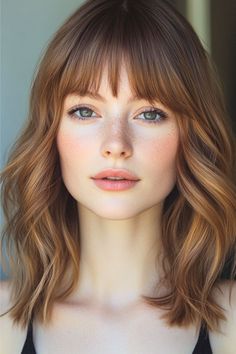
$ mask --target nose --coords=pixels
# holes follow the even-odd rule
[[[119,125],[118,127],[113,125],[113,126],[108,129],[107,134],[102,145],[101,149],[103,157],[112,157],[115,159],[122,157],[123,158],[127,158],[131,156],[132,154],[132,149],[131,138],[128,133],[127,128],[128,127],[122,127]]]

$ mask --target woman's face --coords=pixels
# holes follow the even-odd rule
[[[87,96],[81,97],[74,94],[66,97],[64,104],[64,109],[57,136],[57,146],[59,152],[62,176],[65,186],[77,202],[101,217],[112,219],[118,219],[129,218],[162,203],[174,187],[176,179],[176,155],[179,139],[179,133],[175,115],[166,107],[157,102],[155,107],[158,111],[150,112],[152,108],[147,100],[132,100],[132,95],[129,84],[126,69],[122,67],[120,79],[120,90],[117,98],[113,97],[108,84],[106,74],[103,75],[99,91],[104,100],[92,98]],[[121,191],[109,191],[98,188],[91,177],[107,168],[127,169],[135,174],[140,180],[133,188]],[[67,113],[78,104],[87,108],[79,109],[71,116]]]

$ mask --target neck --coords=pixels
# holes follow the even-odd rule
[[[123,307],[140,301],[140,295],[154,296],[154,289],[160,278],[159,258],[161,249],[160,245],[161,221],[161,209],[162,205],[157,205],[139,215],[128,219],[116,220],[104,219],[89,210],[83,206],[79,207],[80,230],[81,250],[79,286],[77,292],[80,298],[88,299],[92,303],[101,306],[107,306],[113,308]]]

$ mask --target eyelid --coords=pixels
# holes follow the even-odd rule
[[[162,112],[166,116],[164,117],[168,117],[168,115],[167,111],[166,111],[161,108],[159,108],[155,106],[150,104],[150,105],[139,109],[139,110],[133,115],[136,116],[140,114],[145,112],[149,112],[151,110],[156,110]],[[83,104],[78,104],[69,109],[67,112],[69,115],[74,111],[77,109],[86,107],[90,109],[96,113],[96,108],[89,104],[85,104],[87,103]]]
[[[97,109],[92,106],[88,104],[78,104],[72,107],[68,110],[67,109],[67,114],[71,115],[73,112],[74,110],[74,112],[80,108],[88,108],[92,110],[93,112],[97,113],[96,110]]]

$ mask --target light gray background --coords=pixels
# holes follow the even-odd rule
[[[26,117],[28,109],[29,90],[33,74],[40,57],[41,53],[56,30],[64,21],[82,2],[81,0],[39,0],[2,0],[1,7],[1,89],[1,125],[2,129],[1,134],[1,169],[4,164],[8,153],[8,149],[14,140]]]
[[[1,165],[0,169],[4,168],[8,155],[9,149],[15,140],[27,116],[30,87],[33,75],[42,53],[55,31],[74,10],[82,4],[83,0],[1,0],[1,77],[0,106],[1,140],[0,145],[1,149],[0,160]],[[0,208],[1,213],[0,218],[0,224],[2,228],[3,221],[2,208]],[[4,277],[0,267],[0,278]]]

